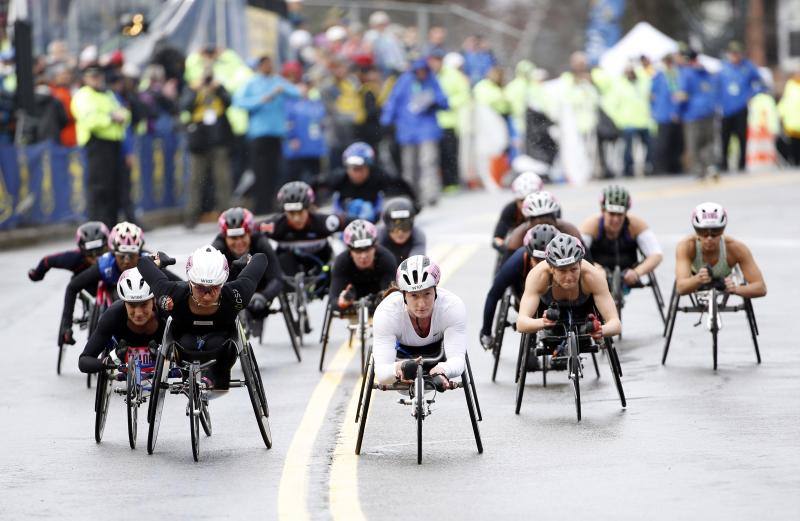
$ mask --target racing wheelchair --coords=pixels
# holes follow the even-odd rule
[[[249,310],[245,308],[240,312],[239,316],[245,330],[246,338],[257,338],[259,345],[263,345],[263,337],[264,325],[269,315],[280,314],[284,321],[291,344],[298,362],[301,362],[300,347],[302,343],[302,335],[297,329],[297,322],[292,314],[292,310],[287,293],[281,291],[268,308],[265,315],[259,318],[254,317]]]
[[[331,322],[334,317],[348,320],[347,326],[349,333],[348,345],[352,348],[354,336],[358,336],[360,351],[360,367],[363,376],[366,366],[367,354],[372,335],[372,326],[370,317],[383,295],[379,293],[364,296],[355,301],[351,308],[343,311],[332,308],[337,304],[328,302],[326,308],[320,340],[322,346],[320,355],[319,370],[323,371],[324,360],[329,340]]]
[[[390,385],[383,385],[375,382],[374,360],[370,354],[367,370],[362,382],[362,391],[357,410],[356,419],[358,423],[358,432],[355,450],[355,455],[360,455],[364,432],[369,412],[369,407],[373,390],[389,391],[399,391],[403,396],[398,403],[411,406],[411,413],[415,420],[417,427],[417,463],[421,465],[423,444],[422,439],[423,422],[432,412],[431,407],[435,402],[435,398],[438,391],[428,371],[445,358],[444,351],[440,349],[439,353],[430,358],[418,358],[416,365],[416,372],[413,383],[396,382]],[[474,383],[471,377],[471,371],[466,370],[461,374],[459,382],[450,381],[450,389],[463,388],[478,453],[483,454],[483,447],[477,422],[481,420],[476,406],[477,398],[474,392]],[[469,362],[468,355],[465,354],[465,362],[469,368]]]
[[[757,363],[761,364],[761,357],[757,338],[759,333],[751,299],[743,298],[741,304],[732,305],[728,303],[730,296],[725,290],[725,280],[716,278],[709,283],[703,286],[695,292],[688,295],[690,306],[680,306],[681,295],[677,294],[676,282],[673,286],[664,332],[665,342],[662,357],[662,366],[666,363],[667,357],[678,312],[691,313],[700,313],[699,319],[695,326],[700,325],[703,321],[703,315],[706,314],[705,326],[712,334],[712,346],[713,368],[716,372],[718,363],[718,334],[722,326],[721,313],[744,311],[747,318],[756,357]],[[744,280],[737,265],[732,274],[735,280],[740,281]]]
[[[128,437],[131,450],[136,448],[138,425],[138,409],[146,402],[152,390],[152,383],[154,367],[152,356],[158,349],[158,345],[153,341],[149,346],[139,347],[128,346],[122,342],[104,354],[110,355],[112,359],[109,365],[98,374],[95,402],[95,439],[97,443],[101,443],[108,412],[111,393],[122,395],[126,404],[127,416]],[[115,386],[114,382],[125,382],[124,386]]]
[[[624,285],[623,275],[623,271],[619,265],[615,265],[613,269],[605,268],[608,283],[611,295],[615,303],[620,320],[622,319],[622,312],[625,302],[626,291],[626,286],[631,289],[650,287],[652,291],[662,324],[666,324],[666,317],[664,311],[665,306],[663,296],[656,276],[653,271],[647,274],[646,280],[642,280],[637,284],[630,286]]]
[[[330,283],[330,266],[314,255],[302,252],[298,249],[293,249],[292,254],[304,265],[312,265],[307,271],[299,271],[293,275],[284,275],[284,285],[289,306],[295,321],[295,330],[299,337],[300,344],[303,345],[303,335],[311,332],[308,310],[309,303],[315,300],[324,298],[327,294]]]
[[[598,345],[592,338],[592,315],[585,324],[574,320],[569,310],[562,321],[558,308],[550,308],[545,311],[547,318],[559,323],[549,331],[541,331],[537,335],[523,334],[520,344],[515,414],[519,414],[521,407],[529,365],[530,356],[541,358],[540,367],[543,379],[543,387],[547,385],[548,365],[550,370],[565,369],[572,386],[577,420],[580,421],[582,415],[580,389],[580,381],[583,377],[583,355],[590,354],[592,359],[597,379],[600,375],[596,355],[602,348],[605,353],[623,409],[627,404],[621,380],[623,376],[618,354],[610,338],[604,338],[602,345]]]
[[[95,297],[85,290],[81,290],[78,296],[82,308],[80,317],[73,318],[72,324],[78,326],[80,330],[87,330],[89,326],[90,320],[94,311]],[[64,351],[64,339],[59,334],[58,346],[57,369],[57,375],[61,374],[62,363]],[[89,378],[88,387],[92,384]],[[96,318],[95,323],[96,326]]]
[[[95,331],[101,315],[104,311],[114,303],[114,289],[110,291],[103,281],[99,281],[97,286],[97,290],[94,297],[85,290],[78,294],[83,306],[83,314],[81,318],[72,322],[77,324],[79,328],[87,330],[87,338]],[[59,339],[58,374],[60,374],[63,352],[63,339]],[[87,388],[91,388],[92,377],[92,373],[87,373]]]
[[[492,382],[495,382],[497,373],[505,330],[509,328],[516,329],[515,323],[508,320],[508,316],[509,312],[512,308],[517,310],[519,305],[516,298],[513,294],[512,288],[507,288],[503,295],[496,312],[493,330],[492,353],[494,360],[492,374]]]
[[[216,360],[201,361],[194,359],[176,343],[173,337],[172,317],[168,317],[162,343],[156,354],[155,368],[148,412],[149,427],[147,448],[148,454],[152,454],[155,449],[164,403],[167,394],[186,396],[188,402],[186,412],[189,422],[192,454],[195,461],[199,460],[200,425],[207,436],[212,433],[210,414],[208,408],[208,389],[201,377],[201,372],[214,364]],[[243,379],[231,379],[230,387],[246,387],[262,439],[267,449],[272,448],[272,438],[269,422],[269,409],[259,369],[253,350],[247,338],[241,321],[237,318],[232,339],[236,347],[240,364],[244,375]]]

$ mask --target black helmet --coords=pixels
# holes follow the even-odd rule
[[[412,228],[415,214],[415,210],[412,202],[407,197],[399,197],[388,200],[385,204],[383,212],[383,221],[389,231],[396,229],[410,230]]]
[[[307,183],[300,181],[294,181],[285,184],[279,191],[277,196],[277,200],[280,206],[282,211],[299,211],[308,208],[313,203],[315,198],[313,190]]]
[[[568,234],[560,233],[548,243],[546,250],[546,260],[551,266],[559,268],[569,266],[579,262],[583,259],[585,252],[583,245],[578,239]]]
[[[82,253],[86,254],[90,253],[95,254],[100,254],[106,250],[109,233],[107,226],[103,223],[98,221],[90,221],[79,226],[76,232],[76,241]]]
[[[551,240],[559,234],[558,229],[551,225],[547,224],[540,224],[531,228],[526,234],[523,241],[529,255],[540,260],[546,258],[546,249]]]
[[[247,209],[240,207],[233,207],[221,213],[218,219],[218,224],[221,234],[225,237],[235,237],[252,234],[254,228],[254,219],[252,213]]]

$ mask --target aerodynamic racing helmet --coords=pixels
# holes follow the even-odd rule
[[[426,255],[414,255],[403,261],[399,266],[396,273],[396,283],[399,289],[404,292],[412,291],[410,292],[418,291],[437,286],[441,278],[441,272],[439,266],[431,261]]]
[[[525,197],[542,189],[543,185],[543,182],[540,176],[533,172],[523,172],[511,182],[511,189],[516,200],[523,200]]]
[[[413,225],[415,213],[413,204],[408,198],[402,197],[397,197],[385,202],[382,219],[386,227],[389,231],[396,229],[410,230]]]
[[[347,247],[351,249],[362,249],[369,248],[375,245],[377,240],[377,231],[375,225],[368,221],[361,219],[352,221],[344,230],[343,235],[344,242]]]
[[[115,225],[112,229],[109,235],[108,240],[109,249],[116,253],[140,253],[144,243],[144,237],[143,232],[140,227],[127,221],[123,221]]]
[[[83,254],[99,254],[103,252],[107,246],[109,234],[109,230],[104,223],[97,221],[90,221],[79,226],[76,232],[76,241],[80,249]]]
[[[601,208],[606,211],[613,213],[626,213],[631,205],[631,198],[627,189],[618,185],[612,185],[605,188],[603,191],[601,199]]]
[[[211,245],[206,245],[194,251],[189,257],[186,263],[186,269],[187,279],[194,284],[210,286],[218,286],[224,284],[228,278],[229,272],[228,262],[223,254]]]
[[[280,206],[283,211],[300,211],[304,209],[308,209],[315,200],[315,195],[313,190],[307,183],[300,181],[294,181],[285,184],[279,191],[277,196],[277,200]]]
[[[714,229],[725,228],[728,222],[726,210],[719,204],[712,202],[704,202],[694,208],[692,215],[692,224],[695,229]]]
[[[571,235],[560,233],[548,243],[546,250],[546,259],[549,264],[554,267],[559,268],[570,266],[581,261],[585,255],[585,251],[583,246],[579,240]]]
[[[143,302],[153,298],[154,296],[149,286],[142,276],[137,268],[132,268],[123,272],[120,276],[117,283],[117,292],[121,300],[132,303],[139,302]]]
[[[346,166],[370,166],[374,163],[375,153],[372,147],[366,143],[362,142],[355,142],[348,146],[344,151],[342,157],[343,164]]]
[[[252,213],[247,209],[240,207],[234,207],[222,212],[219,217],[218,222],[220,233],[225,237],[238,237],[251,234],[254,227],[254,218]]]
[[[527,218],[539,217],[558,213],[560,209],[560,205],[553,195],[547,191],[540,191],[526,195],[521,210],[522,214]]]
[[[541,260],[546,258],[546,249],[551,240],[557,236],[560,232],[554,226],[547,224],[540,224],[529,229],[524,238],[523,243],[527,251],[530,256]]]

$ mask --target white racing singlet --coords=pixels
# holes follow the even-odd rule
[[[434,306],[429,334],[424,338],[417,335],[405,305],[402,292],[397,291],[385,298],[376,309],[373,319],[373,356],[375,364],[376,379],[383,384],[392,384],[395,380],[395,366],[398,344],[414,347],[422,347],[442,341],[447,360],[439,365],[446,370],[446,376],[450,379],[459,378],[465,368],[465,357],[467,349],[466,328],[466,308],[461,298],[445,289],[437,288],[437,296]]]

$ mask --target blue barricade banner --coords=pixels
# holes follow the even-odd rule
[[[618,42],[621,36],[621,19],[625,10],[625,0],[592,0],[590,8],[586,32],[586,51],[590,64],[597,64],[604,53]]]
[[[0,145],[0,231],[25,226],[68,222],[77,223],[86,219],[86,203],[85,190],[87,175],[85,152],[80,148],[68,148],[48,142],[22,147]],[[131,196],[136,208],[145,212],[159,209],[181,207],[185,202],[185,188],[188,184],[188,161],[184,135],[169,134],[161,136],[137,136],[135,147],[135,159],[131,171]]]

